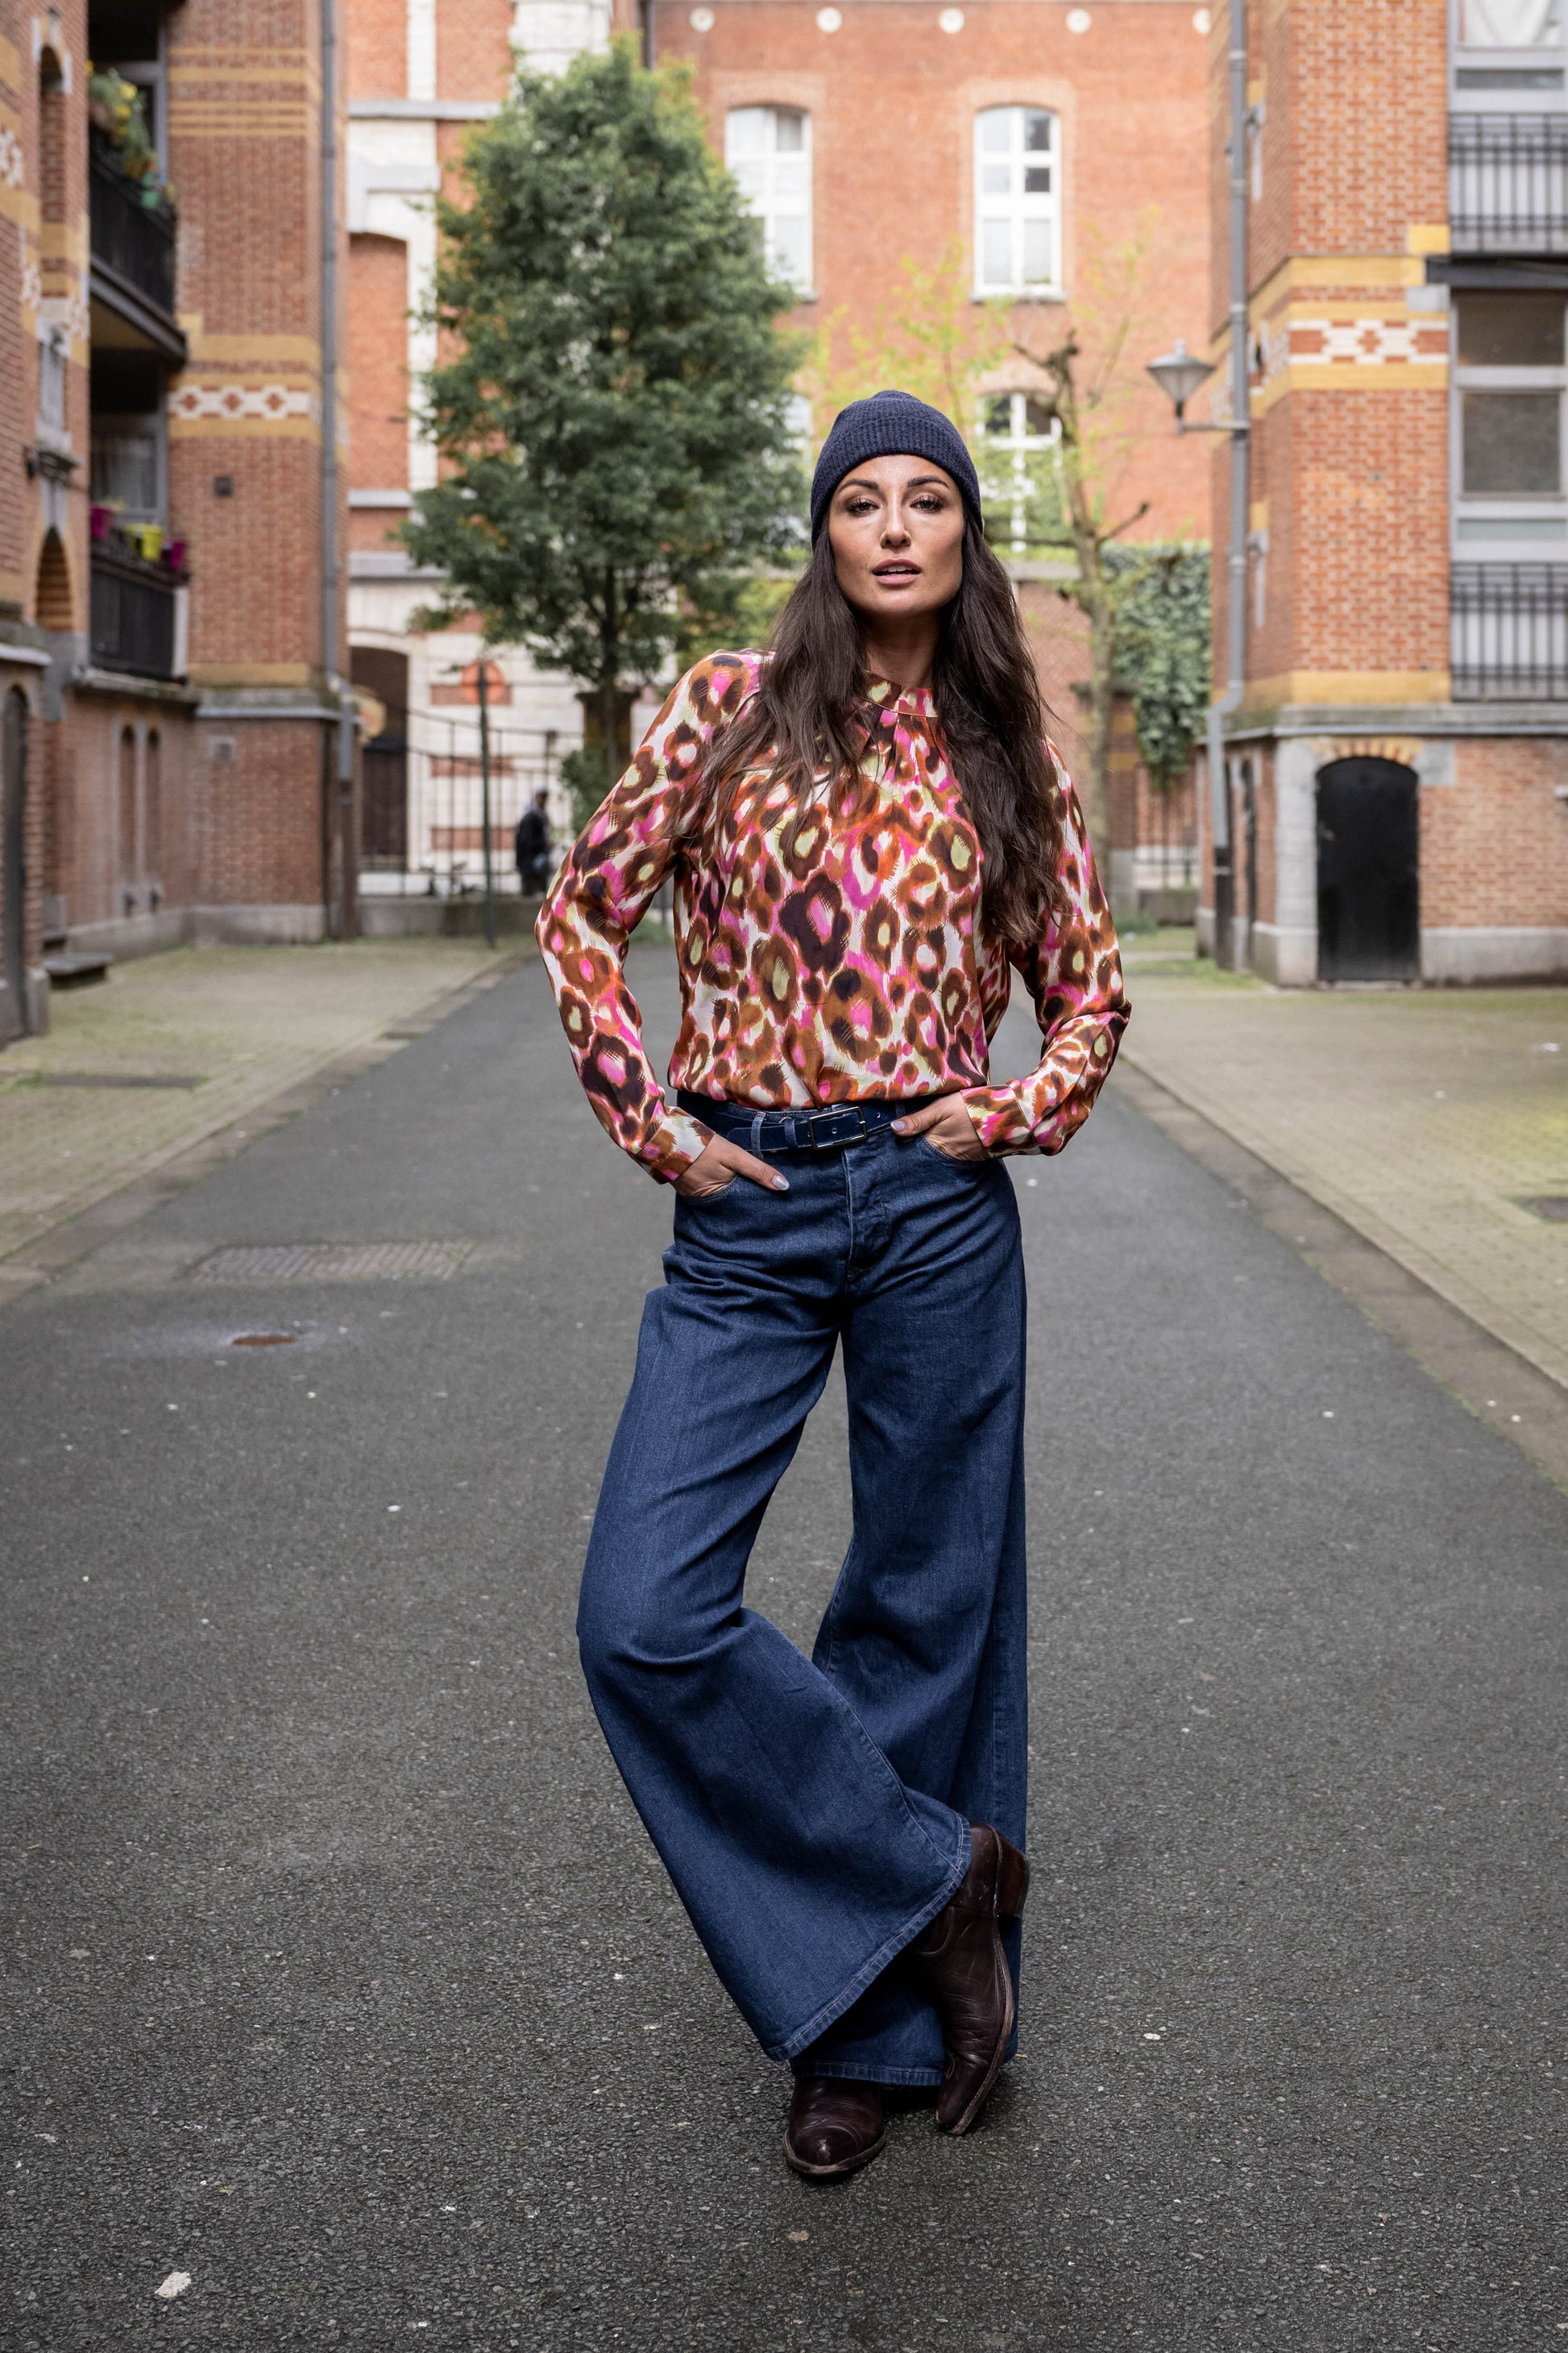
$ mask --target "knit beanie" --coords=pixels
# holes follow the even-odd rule
[[[811,499],[812,542],[819,538],[835,490],[856,467],[880,457],[899,455],[920,457],[940,466],[954,480],[975,527],[982,527],[980,486],[974,465],[963,438],[949,419],[937,409],[901,391],[888,389],[847,406],[837,417],[821,450],[814,474]]]

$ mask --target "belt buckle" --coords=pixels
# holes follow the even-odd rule
[[[858,1103],[833,1106],[808,1114],[808,1130],[812,1150],[847,1148],[868,1139],[869,1132],[867,1128],[863,1108]],[[818,1120],[826,1121],[853,1115],[858,1123],[858,1133],[829,1138],[823,1142],[818,1141],[816,1124]]]

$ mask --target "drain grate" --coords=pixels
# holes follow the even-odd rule
[[[98,1073],[94,1072],[38,1072],[30,1074],[25,1082],[42,1087],[114,1089],[192,1090],[206,1082],[202,1075]]]
[[[1524,1197],[1521,1205],[1544,1219],[1551,1221],[1568,1222],[1568,1195],[1549,1195],[1535,1197]]]
[[[321,1242],[222,1248],[192,1269],[193,1281],[215,1282],[337,1282],[364,1281],[444,1280],[455,1273],[476,1246],[470,1240],[417,1241],[402,1240],[349,1244]]]

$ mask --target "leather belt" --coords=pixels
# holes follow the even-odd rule
[[[924,1097],[903,1101],[875,1101],[786,1111],[760,1111],[731,1101],[717,1101],[682,1090],[677,1099],[681,1109],[760,1156],[795,1151],[823,1152],[852,1147],[935,1098]]]

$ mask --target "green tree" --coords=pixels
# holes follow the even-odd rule
[[[1153,789],[1166,794],[1185,771],[1204,728],[1211,689],[1210,558],[1206,545],[1184,542],[1111,550],[1112,569],[1122,575],[1124,589],[1118,618],[1118,685],[1131,694],[1141,750]]]
[[[414,557],[444,574],[444,591],[425,617],[435,628],[474,615],[489,643],[521,643],[540,666],[576,677],[598,700],[600,752],[576,755],[569,780],[579,790],[610,781],[625,686],[658,677],[671,655],[722,640],[759,569],[800,551],[803,491],[789,418],[795,349],[774,322],[794,295],[767,274],[756,223],[710,151],[682,70],[646,74],[622,41],[603,57],[580,58],[560,78],[520,77],[510,103],[468,143],[463,202],[437,200],[440,251],[428,315],[442,335],[442,359],[422,380],[423,413],[442,457],[441,476],[402,533]]]

